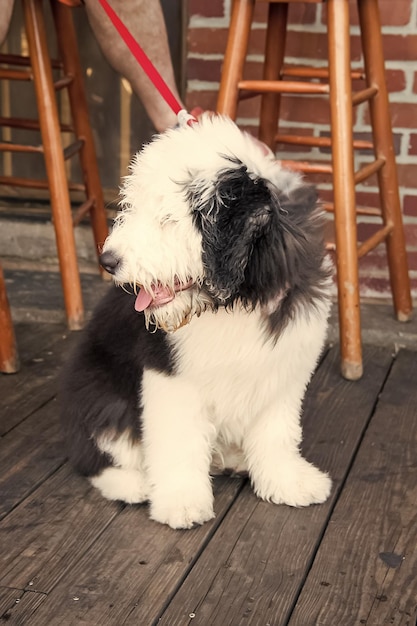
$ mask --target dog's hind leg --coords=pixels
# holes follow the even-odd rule
[[[111,500],[119,500],[131,504],[144,502],[148,500],[148,486],[144,472],[133,469],[127,469],[119,467],[108,467],[95,477],[90,478],[91,484],[98,489],[105,498]]]
[[[124,433],[117,436],[101,436],[97,442],[99,449],[111,458],[113,465],[104,469],[96,476],[90,477],[90,481],[94,487],[98,488],[104,497],[110,500],[119,500],[130,504],[145,502],[149,497],[148,483],[143,463],[142,444],[138,441],[133,441],[129,433]]]

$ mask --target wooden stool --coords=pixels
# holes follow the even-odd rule
[[[3,272],[0,265],[0,372],[7,373],[14,373],[18,371],[19,367],[19,362],[14,331],[7,295]]]
[[[107,222],[92,133],[89,120],[78,51],[77,41],[70,8],[57,0],[50,0],[61,61],[51,61],[47,46],[43,0],[22,0],[29,53],[27,57],[12,55],[0,55],[0,79],[33,81],[40,121],[9,118],[1,118],[0,125],[41,131],[42,146],[19,145],[2,142],[0,147],[2,151],[23,152],[41,152],[44,157],[47,176],[46,181],[5,176],[0,177],[0,184],[15,186],[49,189],[51,206],[56,238],[65,305],[69,328],[73,330],[83,327],[84,313],[73,227],[89,212],[98,254],[107,234]],[[68,183],[64,161],[75,153],[79,154],[84,181],[84,185]],[[72,125],[60,124],[55,92],[63,88],[68,88]],[[73,219],[69,194],[69,190],[85,190],[86,198]],[[62,146],[61,131],[74,133],[75,141],[63,150]],[[54,83],[52,69],[62,69],[65,75]],[[65,4],[77,4],[80,0],[66,0]]]
[[[228,41],[225,56],[217,108],[219,112],[235,118],[240,97],[262,94],[259,138],[272,148],[276,142],[332,148],[332,165],[322,165],[288,162],[283,163],[302,171],[313,173],[327,172],[332,174],[334,203],[324,208],[334,211],[342,375],[352,381],[362,376],[362,360],[358,270],[358,259],[385,239],[394,307],[399,321],[409,320],[412,306],[397,176],[385,75],[378,4],[377,0],[357,0],[365,67],[364,72],[350,72],[349,0],[327,0],[328,68],[284,68],[288,4],[299,0],[270,0],[263,75],[262,80],[243,80],[243,71],[248,44],[255,0],[234,0]],[[280,95],[286,93],[309,94],[328,94],[330,102],[331,139],[277,135]],[[355,148],[364,147],[364,142],[354,141],[352,106],[369,100],[373,139],[365,146],[374,148],[375,160],[355,173],[353,153]],[[381,199],[381,210],[355,206],[355,185],[377,172]],[[383,226],[366,241],[357,245],[356,214],[381,215]],[[367,85],[362,91],[352,94],[352,77],[356,79],[364,77]],[[308,0],[316,4],[323,0]],[[312,82],[298,79],[317,79]]]

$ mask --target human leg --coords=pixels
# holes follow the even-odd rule
[[[14,0],[2,0],[2,7],[0,21],[0,46],[6,37],[9,27],[13,8]]]
[[[85,0],[88,17],[95,36],[111,66],[129,81],[135,94],[142,102],[152,123],[157,131],[162,131],[176,123],[176,115],[158,92],[142,69],[127,48],[97,0]],[[176,85],[169,48],[165,23],[159,0],[112,0],[112,7],[134,37],[145,51],[179,101],[180,97]]]

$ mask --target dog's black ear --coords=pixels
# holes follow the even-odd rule
[[[223,170],[214,182],[206,183],[202,182],[193,184],[190,197],[195,223],[202,234],[203,260],[206,274],[206,285],[214,297],[225,303],[236,295],[244,279],[246,269],[253,249],[257,241],[264,236],[271,222],[271,192],[264,179],[248,175],[246,166],[242,166]]]

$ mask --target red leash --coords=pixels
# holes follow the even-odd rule
[[[187,124],[190,125],[197,121],[194,117],[185,111],[164,80],[139,44],[132,35],[106,0],[98,0],[125,43],[133,55],[154,85],[166,102],[177,116],[181,125]]]

